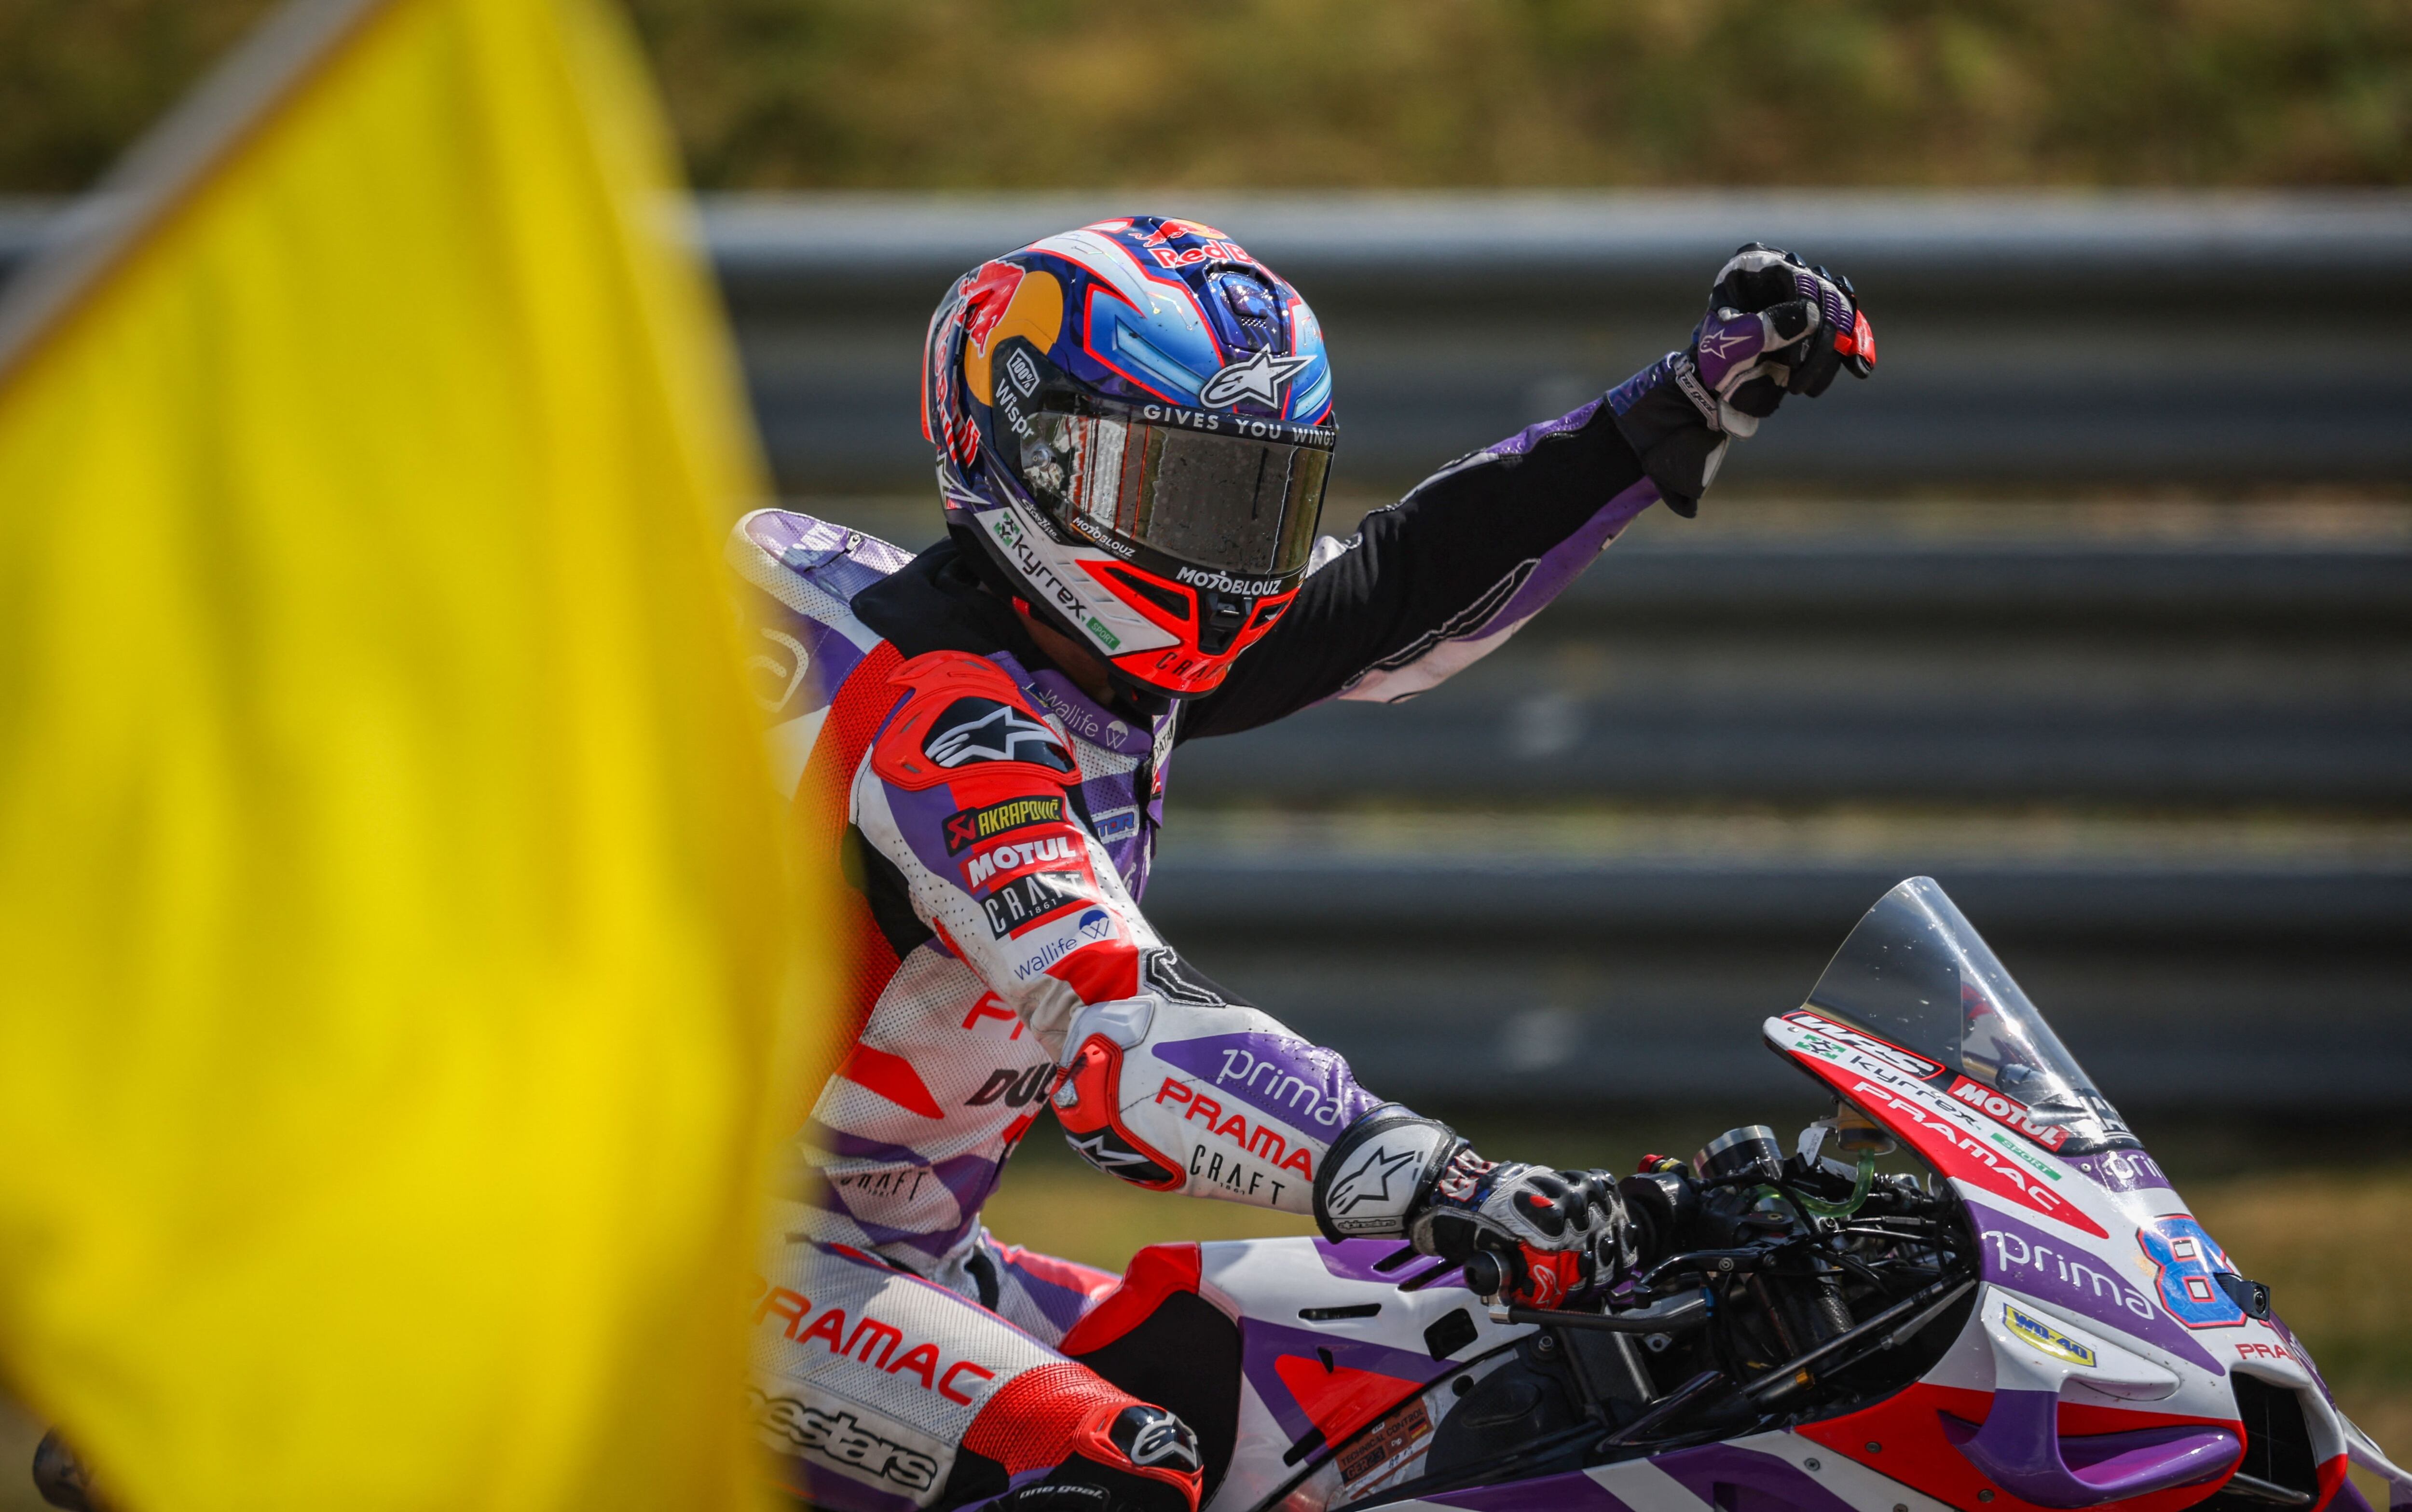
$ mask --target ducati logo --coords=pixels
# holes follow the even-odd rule
[[[1245,398],[1277,410],[1281,405],[1284,392],[1292,378],[1315,360],[1311,356],[1277,358],[1268,350],[1257,350],[1243,360],[1227,365],[1211,376],[1199,391],[1200,403],[1209,407],[1231,406]]]

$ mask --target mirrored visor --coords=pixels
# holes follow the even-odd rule
[[[1040,412],[1021,448],[1021,478],[1035,498],[1077,530],[1082,522],[1191,564],[1271,581],[1302,570],[1312,549],[1331,455],[1330,447],[1158,424],[1134,417]]]

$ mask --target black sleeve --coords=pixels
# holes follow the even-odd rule
[[[1441,643],[1478,630],[1499,613],[1545,557],[1593,520],[1608,503],[1643,480],[1642,467],[1604,404],[1466,457],[1425,480],[1398,504],[1370,513],[1342,555],[1310,576],[1276,627],[1240,658],[1216,692],[1184,705],[1177,733],[1182,740],[1236,733],[1271,722],[1340,692],[1375,668],[1405,665]]]

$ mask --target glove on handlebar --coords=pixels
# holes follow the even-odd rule
[[[1501,1278],[1497,1292],[1549,1306],[1593,1279],[1611,1280],[1628,1270],[1635,1257],[1629,1226],[1614,1179],[1601,1172],[1554,1171],[1539,1166],[1487,1161],[1445,1125],[1390,1104],[1362,1116],[1334,1141],[1315,1188],[1315,1213],[1327,1237],[1405,1237],[1421,1253],[1464,1264],[1481,1255],[1497,1257],[1485,1272]]]
[[[1690,347],[1669,354],[1609,392],[1608,399],[1619,428],[1670,508],[1688,518],[1721,464],[1731,438],[1749,436],[1788,392],[1816,398],[1846,367],[1856,377],[1868,377],[1875,361],[1874,335],[1847,278],[1808,265],[1787,253],[1754,242],[1740,249],[1719,272]]]

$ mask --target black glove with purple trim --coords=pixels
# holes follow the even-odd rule
[[[1730,439],[1749,436],[1788,392],[1816,398],[1844,369],[1864,379],[1876,361],[1874,334],[1848,279],[1755,242],[1740,249],[1720,271],[1689,348],[1669,354],[1609,392],[1608,399],[1618,426],[1670,508],[1688,518],[1721,464]]]
[[[1553,1308],[1585,1284],[1618,1280],[1635,1264],[1634,1240],[1615,1180],[1604,1173],[1487,1161],[1446,1125],[1392,1104],[1362,1115],[1335,1139],[1317,1177],[1314,1195],[1316,1221],[1328,1238],[1404,1237],[1422,1253],[1465,1265],[1467,1279],[1480,1292]]]

